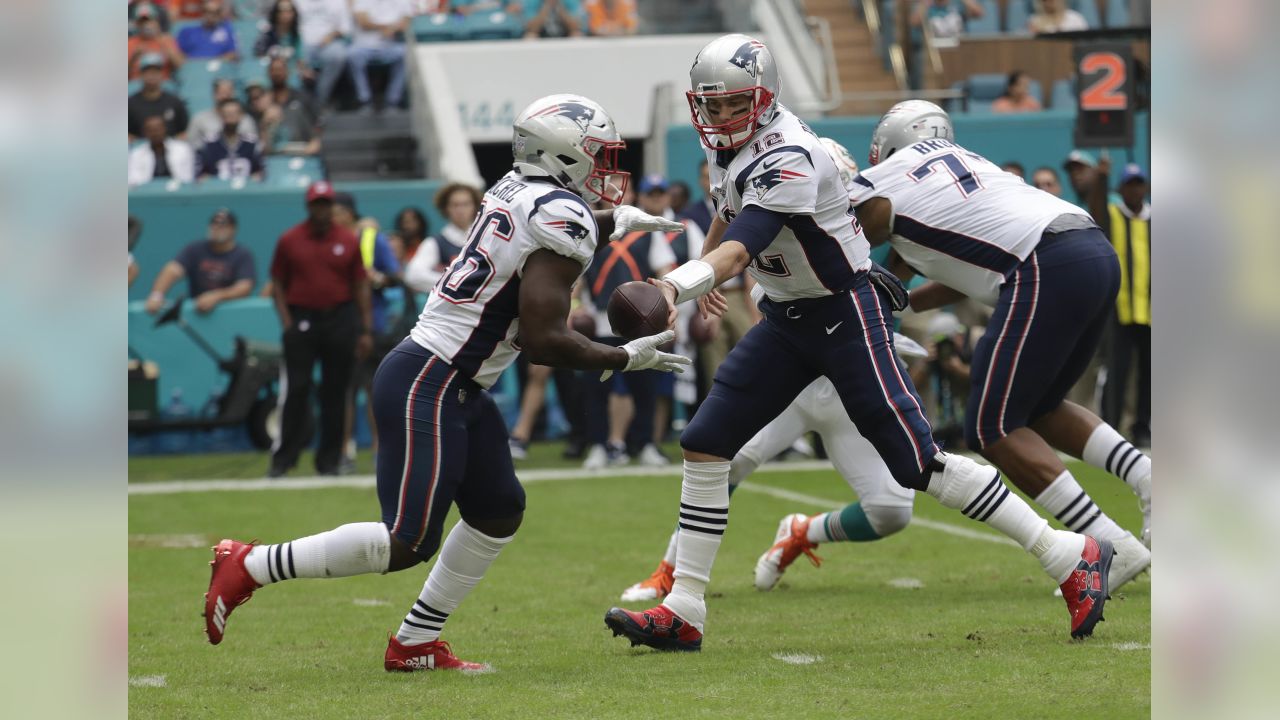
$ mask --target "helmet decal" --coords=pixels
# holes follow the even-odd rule
[[[530,116],[531,117],[563,116],[576,123],[585,134],[595,114],[593,109],[584,104],[572,102],[562,102],[555,105],[550,106]]]
[[[759,70],[758,59],[761,50],[765,47],[764,44],[756,40],[752,40],[741,45],[729,61],[730,63],[743,69],[753,78],[758,77]]]

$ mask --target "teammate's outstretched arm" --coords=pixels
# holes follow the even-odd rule
[[[889,199],[881,197],[873,197],[855,207],[856,215],[871,246],[875,247],[888,241],[892,233],[894,213],[892,203]],[[914,311],[921,312],[941,307],[965,299],[965,294],[935,281],[930,281],[910,292],[910,306]]]
[[[519,297],[520,340],[529,361],[536,364],[584,370],[625,371],[656,369],[669,372],[679,372],[692,361],[682,356],[658,351],[655,347],[673,338],[671,331],[632,341],[621,347],[613,347],[593,342],[570,328],[567,323],[573,286],[583,268],[579,262],[546,249],[540,249],[531,254],[525,262]]]

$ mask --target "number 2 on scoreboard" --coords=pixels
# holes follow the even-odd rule
[[[1123,89],[1127,79],[1127,68],[1124,59],[1118,54],[1108,51],[1099,51],[1086,54],[1081,60],[1079,70],[1082,78],[1097,75],[1080,93],[1080,109],[1087,111],[1124,110],[1128,105],[1128,98]]]

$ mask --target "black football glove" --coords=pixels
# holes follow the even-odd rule
[[[894,312],[901,312],[909,307],[909,294],[904,284],[887,269],[873,262],[869,272],[869,278],[875,287],[885,293],[890,300]]]

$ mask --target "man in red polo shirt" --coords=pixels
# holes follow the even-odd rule
[[[321,360],[319,445],[315,455],[315,469],[319,475],[337,475],[340,461],[346,391],[357,359],[366,356],[372,347],[370,291],[355,234],[332,223],[334,191],[329,182],[321,181],[312,184],[306,193],[308,219],[284,232],[279,238],[271,265],[274,300],[281,324],[286,380],[280,390],[280,402],[283,408],[280,434],[273,446],[269,477],[280,477],[294,467],[304,446],[310,419],[310,400],[315,362]]]

